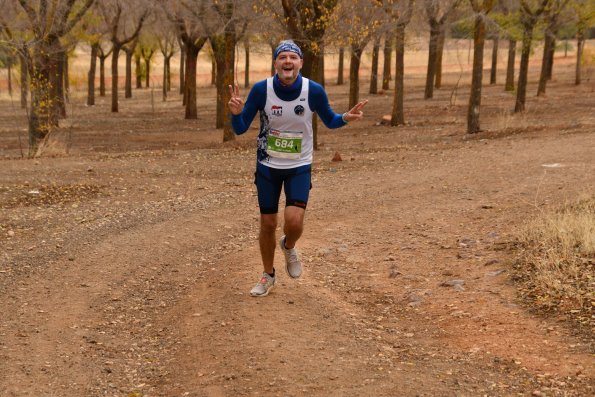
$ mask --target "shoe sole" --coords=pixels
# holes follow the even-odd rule
[[[285,259],[285,267],[286,273],[289,277],[293,279],[297,279],[301,277],[303,274],[303,270],[302,268],[302,273],[300,273],[300,275],[296,277],[291,275],[288,269],[287,259],[285,256],[285,255],[284,240],[285,236],[284,236],[280,239],[279,244],[279,245],[284,255]]]

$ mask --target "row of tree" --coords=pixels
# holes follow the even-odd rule
[[[141,86],[141,76],[149,77],[152,56],[159,50],[164,58],[163,95],[167,96],[171,86],[170,60],[180,49],[180,89],[187,119],[197,118],[196,71],[198,54],[207,46],[212,54],[214,79],[217,90],[217,107],[216,128],[223,128],[223,140],[234,139],[226,104],[229,99],[227,86],[233,84],[236,73],[236,52],[240,42],[246,49],[245,84],[248,85],[250,43],[266,43],[273,50],[280,39],[290,37],[300,45],[304,54],[303,75],[324,84],[324,47],[339,47],[339,73],[337,83],[342,85],[345,48],[349,49],[349,107],[359,101],[359,67],[364,49],[372,42],[372,77],[370,93],[377,93],[379,48],[384,43],[384,70],[381,87],[388,90],[394,53],[394,93],[391,125],[403,124],[404,56],[408,35],[429,33],[428,59],[424,97],[431,100],[434,89],[441,88],[442,58],[445,39],[449,31],[473,37],[474,48],[472,80],[468,112],[468,133],[479,132],[484,45],[486,38],[494,41],[490,81],[494,83],[499,39],[508,40],[509,46],[505,90],[514,90],[516,42],[521,41],[521,61],[517,83],[515,113],[525,110],[528,63],[536,31],[544,38],[544,50],[538,94],[545,94],[547,81],[551,78],[556,41],[562,28],[575,30],[577,40],[577,64],[576,83],[580,85],[580,61],[587,31],[595,19],[595,4],[589,0],[249,0],[0,0],[3,12],[0,18],[1,57],[9,67],[21,64],[21,103],[29,109],[29,155],[34,156],[39,145],[66,114],[65,102],[68,94],[68,57],[81,42],[88,43],[91,53],[88,77],[88,105],[94,105],[97,60],[100,73],[100,95],[105,95],[104,62],[111,56],[111,110],[118,113],[118,61],[123,51],[126,59],[125,98],[132,96],[132,60],[136,65],[137,88]]]

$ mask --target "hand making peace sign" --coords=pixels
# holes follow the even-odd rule
[[[364,100],[355,105],[355,106],[346,113],[343,115],[343,119],[348,122],[351,121],[361,120],[363,117],[363,113],[361,110],[365,107],[368,102],[368,100]]]
[[[238,115],[242,112],[244,105],[244,100],[240,96],[239,86],[237,84],[234,86],[229,85],[229,88],[231,96],[230,100],[228,104],[230,111],[233,115]]]

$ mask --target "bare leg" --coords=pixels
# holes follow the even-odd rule
[[[274,257],[276,245],[276,235],[275,235],[277,224],[277,214],[261,214],[260,221],[260,227],[259,240],[260,250],[265,273],[273,274]]]
[[[303,231],[303,227],[305,211],[304,209],[299,207],[293,206],[286,206],[284,214],[284,225],[283,229],[286,237],[285,243],[285,247],[290,249],[295,247],[296,243],[301,236]]]

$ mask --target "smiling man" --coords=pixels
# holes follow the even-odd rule
[[[245,102],[241,97],[238,86],[230,87],[231,97],[228,105],[232,115],[232,125],[236,134],[242,134],[248,129],[256,114],[260,111],[260,130],[257,140],[257,161],[255,177],[260,211],[260,225],[259,242],[264,271],[258,282],[251,291],[252,296],[266,296],[276,283],[276,275],[274,265],[278,206],[282,187],[285,193],[286,203],[284,214],[283,235],[278,243],[284,255],[286,272],[292,278],[300,278],[303,270],[295,245],[302,234],[305,212],[311,187],[311,167],[313,155],[313,140],[312,117],[315,111],[328,128],[341,128],[351,121],[360,120],[363,116],[362,110],[368,100],[359,103],[346,113],[338,114],[331,109],[326,93],[321,85],[300,75],[303,64],[302,50],[293,41],[282,41],[274,52],[275,75],[254,85]]]

